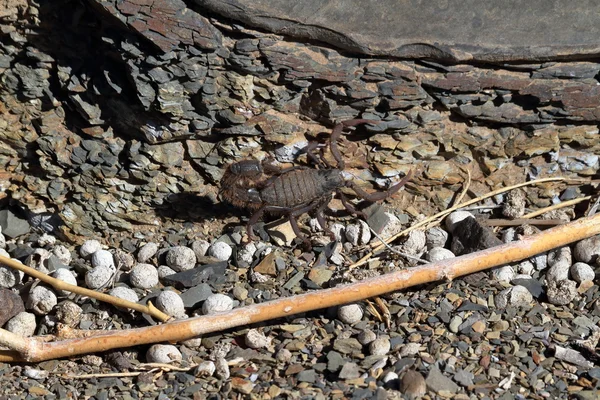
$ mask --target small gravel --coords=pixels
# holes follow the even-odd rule
[[[176,346],[172,345],[156,344],[149,348],[146,354],[146,361],[150,363],[159,363],[168,364],[177,361],[182,360],[182,354]]]

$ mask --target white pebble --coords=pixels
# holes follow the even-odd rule
[[[53,246],[56,242],[56,237],[53,236],[46,233],[44,233],[38,238],[37,243],[40,247],[51,246]]]
[[[28,256],[25,262],[28,266],[37,270],[47,275],[49,272],[46,261],[52,256],[51,252],[45,249],[38,248],[33,251],[33,253]]]
[[[427,249],[432,250],[430,249],[437,248],[444,248],[449,236],[448,232],[440,227],[434,227],[429,229],[425,232],[426,236],[426,243]]]
[[[425,258],[427,260],[431,262],[441,261],[446,259],[455,258],[455,255],[449,250],[445,248],[441,247],[433,247],[426,253]]]
[[[342,242],[345,237],[345,227],[343,224],[339,223],[335,223],[330,226],[330,229],[333,233],[337,242]]]
[[[166,264],[174,270],[177,271],[183,271],[191,269],[195,267],[196,263],[196,255],[192,249],[184,246],[175,246],[168,250],[166,257]]]
[[[512,266],[505,266],[494,269],[492,272],[492,276],[495,281],[500,282],[510,282],[514,279],[515,273],[515,272]]]
[[[146,354],[146,361],[150,363],[161,363],[166,364],[182,360],[182,355],[175,345],[171,345],[155,344],[149,348]]]
[[[136,292],[132,289],[126,286],[117,286],[109,291],[109,295],[125,300],[135,303],[139,302],[139,298]]]
[[[173,291],[169,290],[161,291],[156,300],[156,307],[163,312],[168,315],[173,317],[180,318],[185,317],[185,307],[183,301],[179,295]]]
[[[23,374],[27,377],[31,379],[42,380],[47,379],[49,375],[48,371],[30,367],[31,366],[26,366]]]
[[[575,245],[574,252],[574,257],[577,261],[582,262],[589,263],[594,261],[594,259],[600,258],[600,235],[596,235],[596,236],[582,240]]]
[[[589,265],[585,263],[581,262],[576,262],[578,263],[573,264],[570,269],[570,273],[572,277],[577,283],[581,283],[584,281],[593,281],[595,278],[595,273],[593,268]]]
[[[53,273],[53,277],[71,285],[77,286],[77,280],[75,275],[69,270],[65,268],[59,268]],[[58,290],[58,294],[62,296],[68,296],[71,292],[64,290]]]
[[[81,245],[80,250],[80,255],[85,259],[89,258],[92,254],[101,249],[101,245],[99,241],[95,240],[87,240]]]
[[[57,298],[53,291],[43,286],[37,286],[29,292],[29,294],[26,305],[27,309],[31,310],[35,313],[39,315],[45,315],[49,313],[54,307],[57,303]]]
[[[0,232],[0,249],[5,249],[6,247],[6,239],[4,235]]]
[[[253,349],[257,349],[264,348],[268,347],[271,343],[271,339],[267,337],[261,332],[255,329],[250,329],[245,336],[245,344],[249,347]]]
[[[401,246],[402,251],[410,255],[419,256],[425,251],[426,247],[426,235],[424,231],[420,230],[414,230],[409,232],[408,236],[405,242]]]
[[[113,255],[110,251],[101,249],[94,252],[91,256],[91,263],[93,268],[101,267],[110,269],[114,271],[116,270],[115,263]]]
[[[194,252],[197,258],[198,259],[202,257],[206,256],[207,251],[210,246],[210,244],[208,241],[200,239],[195,241],[191,243],[191,248]]]
[[[58,321],[69,326],[73,327],[77,325],[81,321],[82,308],[74,302],[70,301],[64,301],[57,306],[56,313],[56,317]]]
[[[158,250],[158,246],[157,244],[153,242],[149,242],[144,245],[140,248],[138,252],[137,257],[138,262],[142,263],[146,263],[149,260],[156,254]]]
[[[385,355],[389,352],[391,348],[391,344],[389,339],[385,338],[379,338],[372,341],[369,345],[369,350],[370,354],[375,355]]]
[[[35,332],[36,326],[36,319],[34,314],[26,312],[20,312],[8,321],[5,326],[5,329],[13,333],[23,337],[28,337],[32,336]]]
[[[166,277],[174,274],[177,273],[176,271],[169,267],[165,265],[160,265],[158,268],[158,273],[159,279],[162,279]]]
[[[217,241],[210,246],[208,250],[208,255],[222,261],[226,261],[230,258],[232,254],[232,250],[231,246],[226,243],[221,241]]]
[[[517,285],[510,288],[505,289],[496,295],[495,300],[495,305],[497,309],[501,309],[505,308],[509,304],[516,307],[529,305],[533,301],[533,297],[527,288],[523,286]]]
[[[253,262],[254,258],[254,254],[255,254],[257,250],[256,245],[252,242],[250,242],[245,245],[239,250],[238,249],[237,256],[238,262],[243,262],[249,265]]]
[[[24,273],[20,271],[1,265],[0,266],[0,287],[7,288],[11,288],[19,284],[24,275]]]
[[[204,361],[200,363],[199,363],[197,367],[195,369],[195,376],[198,377],[210,377],[215,373],[216,367],[214,362],[212,361]]]
[[[382,379],[382,382],[387,384],[387,383],[398,380],[399,378],[398,374],[392,371],[390,371],[384,375]]]
[[[472,214],[466,211],[456,211],[454,212],[453,212],[446,218],[445,223],[448,230],[451,234],[453,232],[457,224],[463,220],[467,218],[474,218]]]
[[[563,280],[559,281],[554,281],[548,282],[547,286],[546,293],[548,300],[551,304],[558,305],[566,305],[573,301],[577,295],[577,286],[576,282],[569,280]]]
[[[370,241],[371,237],[371,232],[368,225],[365,221],[359,220],[357,224],[352,224],[346,227],[345,234],[346,239],[353,245],[365,245]]]
[[[53,255],[59,259],[64,265],[68,265],[72,262],[72,257],[71,253],[67,247],[59,244],[55,246],[52,250]]]
[[[85,279],[86,286],[91,289],[96,289],[100,288],[104,286],[109,282],[113,275],[114,271],[108,268],[104,267],[98,267],[93,269],[86,272]]]
[[[517,265],[517,271],[521,274],[523,274],[531,276],[533,273],[535,269],[534,265],[530,260],[526,260],[524,261],[523,261]]]
[[[349,305],[340,306],[338,309],[338,319],[344,323],[351,324],[349,325],[359,322],[363,316],[363,312],[362,307],[358,304],[347,304]]]
[[[137,288],[144,289],[149,289],[154,287],[159,284],[158,271],[153,265],[141,263],[137,263],[132,269],[130,273],[130,279],[131,285]]]
[[[208,315],[233,309],[233,300],[229,296],[222,294],[212,294],[207,298],[203,304],[202,309],[203,314]]]

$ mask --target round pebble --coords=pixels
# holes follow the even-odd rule
[[[449,232],[452,233],[458,223],[467,218],[474,218],[472,214],[466,211],[456,211],[449,214],[445,220],[445,222],[446,226]]]
[[[453,252],[445,248],[441,247],[434,247],[429,250],[425,255],[425,259],[431,262],[441,261],[446,259],[455,258],[455,256]]]
[[[68,265],[72,262],[72,257],[71,253],[67,247],[59,244],[59,245],[54,246],[52,250],[52,254],[59,259],[59,261],[63,263],[64,265]]]
[[[363,316],[363,312],[362,307],[358,304],[347,304],[349,305],[340,306],[338,309],[338,319],[343,322],[351,325],[361,320]]]
[[[159,282],[157,269],[153,266],[149,264],[140,263],[135,265],[132,269],[130,273],[130,279],[131,285],[137,288],[144,289],[149,289],[155,287]]]
[[[196,240],[192,242],[190,247],[191,247],[195,254],[197,259],[206,256],[207,251],[210,246],[210,244],[207,240],[199,239],[201,240]]]
[[[52,274],[54,278],[58,279],[64,282],[72,285],[77,286],[77,280],[75,275],[69,270],[65,268],[59,268]],[[71,292],[64,290],[58,290],[58,294],[62,296],[68,296]]]
[[[245,288],[245,287],[241,285],[238,285],[233,288],[232,293],[235,299],[239,301],[245,301],[248,297],[249,290]]]
[[[28,337],[32,336],[35,332],[36,326],[36,319],[34,314],[26,312],[20,312],[8,321],[5,326],[5,329],[13,333],[23,337]]]
[[[91,256],[91,263],[92,267],[96,268],[101,267],[110,269],[114,271],[116,269],[113,255],[110,251],[101,249],[94,252]]]
[[[115,261],[116,265],[118,265],[120,270],[125,271],[129,271],[133,267],[135,263],[135,259],[132,254],[126,252],[120,249],[112,249],[113,258]]]
[[[546,293],[548,300],[551,304],[558,305],[566,305],[573,301],[577,295],[577,286],[576,282],[569,280],[563,280],[559,281],[552,281],[548,282],[547,287]]]
[[[421,254],[425,251],[426,247],[426,236],[424,231],[420,230],[414,230],[410,231],[406,240],[401,246],[402,251],[410,255],[417,255]]]
[[[518,264],[517,269],[517,271],[521,274],[523,274],[531,276],[534,272],[535,268],[534,264],[530,261],[529,260],[525,260]]]
[[[82,308],[74,302],[70,301],[65,301],[57,306],[56,311],[56,316],[59,322],[72,327],[76,326],[81,321]]]
[[[526,287],[519,285],[509,288],[505,289],[496,295],[495,300],[495,304],[498,309],[502,309],[509,305],[517,307],[529,305],[533,301],[533,297],[529,291]]]
[[[0,266],[0,287],[7,288],[11,288],[19,284],[21,280],[24,275],[24,273],[14,269],[1,265]]]
[[[126,286],[118,286],[113,288],[109,291],[109,295],[125,300],[135,303],[139,302],[139,298],[136,292],[132,289]]]
[[[101,249],[101,245],[99,241],[95,240],[87,240],[81,245],[80,250],[80,256],[86,259],[89,258],[92,254]]]
[[[233,300],[229,296],[222,294],[212,294],[207,298],[203,304],[202,309],[203,314],[207,315],[230,310],[233,309]]]
[[[191,269],[195,267],[196,263],[196,255],[192,249],[184,246],[176,246],[170,249],[169,249],[166,255],[166,264],[174,270],[177,271],[183,271]]]
[[[38,238],[37,243],[39,247],[53,246],[56,242],[56,237],[53,236],[46,233],[44,233]]]
[[[0,234],[0,249],[5,249],[6,247],[6,240],[5,236],[1,233]]]
[[[367,345],[377,339],[377,337],[375,333],[371,330],[367,329],[362,331],[357,335],[357,340],[363,345]]]
[[[369,350],[370,354],[375,355],[385,355],[389,352],[391,348],[391,344],[389,339],[385,338],[379,338],[372,341],[369,345]]]
[[[595,278],[595,273],[593,268],[589,265],[585,263],[581,262],[576,262],[578,263],[573,264],[570,269],[570,273],[572,277],[577,283],[581,283],[584,281],[593,281]]]
[[[427,249],[432,250],[430,249],[437,248],[444,248],[449,236],[448,232],[440,227],[434,227],[426,230],[426,243]]]
[[[96,289],[100,288],[104,286],[109,282],[112,277],[114,272],[112,269],[104,267],[98,267],[86,272],[85,279],[86,286],[91,289]]]
[[[157,270],[158,272],[159,279],[162,279],[166,277],[174,274],[177,273],[176,271],[169,267],[165,265],[160,265]]]
[[[174,361],[178,361],[182,360],[182,355],[180,351],[173,345],[155,344],[149,348],[146,354],[146,361],[150,363],[171,363]]]
[[[232,250],[231,246],[226,243],[221,241],[217,241],[210,246],[208,250],[208,255],[222,261],[226,261],[230,258],[232,254]]]
[[[600,234],[595,236],[582,240],[575,245],[574,250],[574,257],[577,261],[586,263],[590,263],[594,261],[600,256]]]
[[[289,350],[285,348],[282,348],[276,353],[275,357],[277,361],[282,363],[286,363],[290,362],[293,356],[293,355],[290,350]]]
[[[195,376],[198,377],[208,377],[212,376],[215,372],[216,368],[215,363],[212,361],[204,361],[198,364],[198,365],[195,369]]]
[[[264,348],[269,346],[271,342],[270,338],[266,337],[263,333],[255,329],[250,329],[245,336],[245,344],[249,347],[253,349],[257,349]]]
[[[137,256],[137,258],[138,262],[142,263],[146,263],[148,261],[157,253],[158,249],[158,244],[151,242],[144,244],[138,251]]]
[[[238,250],[237,255],[238,262],[243,262],[247,264],[248,265],[252,264],[252,263],[254,259],[254,254],[255,254],[257,250],[256,246],[253,242],[249,242],[240,249]]]
[[[492,277],[495,281],[500,282],[510,282],[514,279],[515,275],[514,267],[510,266],[502,266],[504,267],[495,268],[492,272]]]
[[[167,315],[178,318],[185,317],[185,307],[183,301],[179,295],[173,291],[169,290],[161,291],[156,300],[156,307]]]
[[[36,314],[41,315],[45,315],[49,313],[54,307],[57,303],[57,298],[53,291],[43,286],[37,286],[29,292],[29,294],[26,305],[27,309],[32,310]]]
[[[346,227],[345,234],[347,241],[354,245],[365,245],[370,241],[371,237],[371,232],[368,225],[363,221],[359,219],[358,223],[349,225]]]

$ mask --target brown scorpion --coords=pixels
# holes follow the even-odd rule
[[[287,215],[296,236],[310,246],[308,241],[301,232],[296,217],[316,209],[315,215],[322,228],[334,239],[332,231],[328,229],[323,213],[330,201],[332,193],[337,193],[346,209],[356,215],[365,216],[351,204],[341,190],[344,187],[351,188],[359,197],[371,202],[380,201],[396,193],[411,177],[412,170],[397,184],[382,192],[368,193],[363,190],[354,182],[343,177],[342,172],[346,165],[336,144],[345,128],[362,124],[377,124],[375,120],[355,119],[342,122],[334,127],[329,142],[329,149],[337,164],[333,167],[325,158],[322,151],[319,158],[312,152],[320,145],[312,141],[306,148],[307,156],[321,169],[297,166],[285,169],[280,169],[268,162],[251,159],[243,160],[232,164],[227,168],[221,181],[220,195],[224,200],[237,207],[246,208],[254,212],[247,224],[247,232],[250,240],[256,240],[252,227],[266,213],[277,215]]]

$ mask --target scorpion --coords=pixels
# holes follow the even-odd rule
[[[308,246],[311,245],[299,228],[297,218],[303,214],[314,210],[318,222],[325,232],[335,241],[335,236],[326,223],[323,213],[332,198],[332,194],[337,193],[343,205],[350,213],[364,217],[364,213],[358,210],[350,203],[341,189],[345,187],[354,191],[357,196],[370,202],[376,202],[392,196],[410,179],[413,171],[409,171],[401,181],[384,191],[369,193],[360,188],[356,183],[343,177],[345,162],[337,146],[337,142],[345,128],[363,124],[376,124],[377,121],[362,119],[354,119],[339,123],[333,128],[329,141],[329,150],[336,163],[335,167],[326,159],[322,148],[318,158],[313,151],[320,146],[315,142],[310,142],[305,150],[308,158],[319,168],[296,166],[282,169],[265,160],[261,161],[253,158],[242,160],[229,165],[221,180],[220,197],[235,207],[245,208],[253,212],[247,223],[246,229],[249,240],[257,240],[252,228],[265,213],[276,215],[286,215],[296,236]]]

